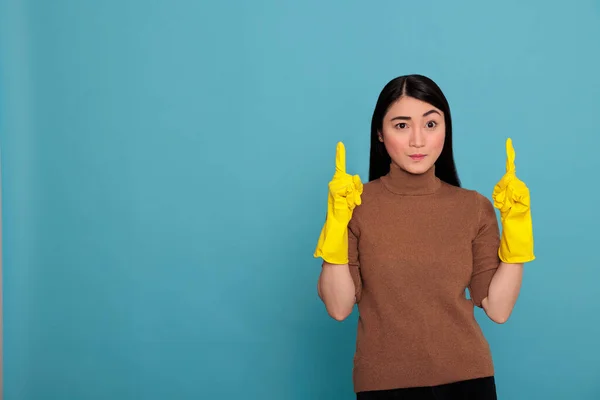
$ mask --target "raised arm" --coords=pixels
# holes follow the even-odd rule
[[[344,146],[341,142],[337,144],[336,159],[336,171],[329,185],[328,206],[327,218],[321,232],[314,256],[323,258],[323,263],[317,286],[319,296],[325,304],[328,314],[333,318],[340,321],[346,318],[352,311],[355,301],[356,287],[352,276],[348,253],[349,243],[349,235],[352,247],[356,245],[353,235],[349,232],[348,225],[352,217],[354,208],[361,204],[362,184],[357,174],[353,176],[346,173],[345,152]]]
[[[502,233],[498,255],[501,261],[490,283],[488,295],[481,303],[487,315],[494,321],[498,323],[503,323],[507,321],[513,310],[520,292],[523,275],[523,264],[535,260],[530,205],[530,193],[526,185],[516,177],[515,154],[510,137],[506,142],[506,173],[494,188],[493,194],[494,206],[500,210],[502,226]]]

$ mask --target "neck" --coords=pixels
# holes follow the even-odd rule
[[[437,191],[441,187],[441,182],[435,174],[435,165],[433,166],[426,172],[421,174],[412,174],[402,169],[392,162],[390,166],[390,172],[381,178],[383,184],[393,193],[404,195],[422,195],[431,194]]]

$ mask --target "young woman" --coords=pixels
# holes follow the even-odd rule
[[[493,189],[494,204],[484,196],[474,191],[461,188],[453,159],[451,114],[446,98],[438,86],[429,78],[419,75],[397,77],[388,83],[381,92],[372,117],[369,182],[363,185],[359,177],[346,174],[344,145],[339,142],[336,157],[336,171],[329,185],[329,201],[327,218],[318,241],[315,257],[323,257],[323,267],[318,283],[318,292],[329,314],[336,320],[345,320],[357,303],[359,315],[353,378],[357,399],[496,399],[493,362],[489,347],[474,316],[474,306],[482,307],[492,321],[503,323],[509,318],[518,296],[521,284],[523,263],[534,260],[532,231],[528,188],[515,175],[513,143],[508,138],[506,173]],[[494,206],[500,209],[503,230],[500,236]]]

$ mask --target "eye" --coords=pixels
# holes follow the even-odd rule
[[[399,129],[405,129],[407,126],[407,124],[403,122],[399,123],[394,126]]]
[[[437,126],[437,122],[435,121],[429,121],[426,125],[427,128],[429,129],[433,129]]]

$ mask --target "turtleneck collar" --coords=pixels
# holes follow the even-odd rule
[[[435,176],[435,165],[426,172],[422,174],[412,174],[398,167],[395,163],[391,163],[390,168],[390,172],[380,179],[387,189],[394,193],[402,195],[423,195],[435,193],[441,186],[441,180]]]

